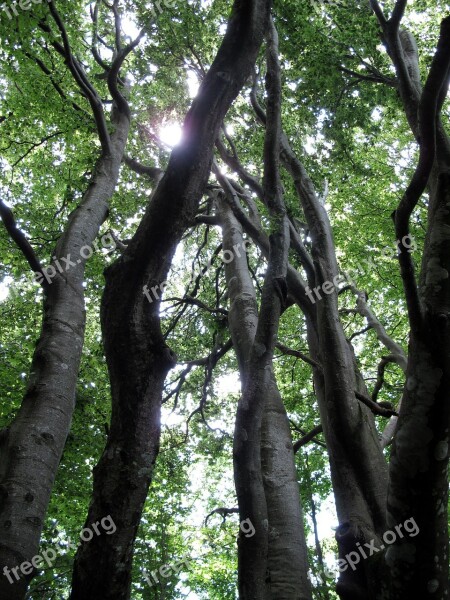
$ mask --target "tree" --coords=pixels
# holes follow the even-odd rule
[[[85,321],[83,283],[87,249],[92,255],[92,245],[107,215],[108,203],[116,185],[127,139],[130,116],[127,102],[118,88],[117,78],[122,64],[139,39],[123,48],[118,43],[115,58],[106,71],[113,104],[110,119],[113,132],[109,132],[100,96],[90,83],[81,64],[73,54],[66,30],[54,3],[50,1],[49,9],[61,37],[59,42],[46,19],[38,20],[39,28],[51,38],[45,40],[46,50],[50,46],[63,58],[72,77],[91,107],[101,147],[101,153],[95,164],[91,181],[79,204],[68,218],[65,228],[56,245],[50,266],[44,270],[24,236],[18,232],[12,211],[2,202],[1,214],[7,230],[26,256],[44,290],[44,312],[41,335],[36,345],[27,388],[18,414],[2,433],[1,513],[3,522],[1,552],[1,564],[14,566],[36,555],[45,515],[53,483],[70,426],[73,411],[77,378],[83,344]],[[39,42],[28,41],[23,51],[53,82],[51,71],[39,57]],[[22,578],[11,586],[8,581],[2,580],[0,589],[11,597],[23,597],[28,581]],[[65,102],[70,102],[58,83],[54,82],[54,87]],[[84,110],[75,104],[77,110]]]
[[[14,14],[1,23],[2,36],[12,44],[1,53],[6,85],[0,108],[4,162],[12,177],[2,177],[5,262],[4,274],[17,276],[30,267],[43,291],[32,288],[0,305],[8,314],[5,337],[12,346],[4,353],[17,374],[33,356],[26,390],[3,368],[7,403],[1,440],[0,563],[12,570],[37,555],[40,536],[55,545],[63,532],[88,529],[108,515],[116,531],[84,541],[55,582],[45,572],[31,584],[31,598],[60,593],[75,598],[182,597],[184,587],[162,579],[149,589],[140,570],[169,563],[189,549],[221,559],[216,592],[208,580],[212,565],[193,566],[187,582],[202,597],[234,598],[232,528],[225,520],[239,514],[238,587],[241,599],[334,598],[334,581],[323,579],[325,566],[317,529],[317,498],[334,497],[338,521],[336,535],[340,572],[335,588],[340,599],[442,597],[448,593],[448,316],[449,312],[447,222],[449,144],[445,126],[450,58],[449,18],[443,18],[439,36],[432,19],[444,17],[441,3],[425,3],[420,14],[399,0],[384,10],[376,0],[350,8],[348,2],[274,5],[262,0],[235,3],[225,32],[226,2],[161,7],[115,1],[92,3],[88,14],[81,3],[64,9],[53,2]],[[182,495],[194,464],[212,467],[205,511],[223,515],[222,526],[207,518],[200,548],[178,518],[152,506],[152,497],[166,497],[184,514]],[[19,323],[33,336],[33,324],[22,306],[23,298],[43,300],[42,332],[34,350],[28,343],[24,358],[18,358]],[[185,115],[182,141],[169,154],[159,136],[163,124]],[[0,580],[0,591],[6,598],[22,598],[39,568],[35,566],[17,581]],[[241,398],[220,400],[217,389],[224,374],[239,370]],[[108,217],[109,262],[103,287],[101,249],[93,243]],[[63,501],[77,472],[84,483],[77,515]],[[201,82],[189,109],[186,82],[188,72]],[[170,403],[181,424],[160,428]],[[83,461],[94,467],[92,496],[88,488]],[[231,470],[232,458],[236,495],[220,474]],[[310,529],[315,532],[316,557],[306,548]],[[99,389],[91,403],[84,381]],[[144,542],[149,536],[154,549],[149,558]],[[82,441],[78,457],[71,434]],[[40,262],[44,255],[53,257],[48,268]],[[44,185],[46,170],[54,185]]]

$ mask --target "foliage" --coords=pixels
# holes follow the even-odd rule
[[[357,276],[357,286],[367,292],[370,304],[390,335],[406,349],[409,334],[396,259],[381,256],[382,248],[396,246],[391,214],[415,166],[416,149],[393,87],[365,80],[365,63],[388,78],[393,76],[388,56],[380,44],[377,25],[365,1],[330,3],[318,11],[307,1],[287,0],[274,3],[283,70],[283,127],[319,191],[328,186],[326,205],[332,222],[339,261],[343,270],[359,266],[365,257],[372,256],[376,267]],[[136,542],[132,598],[204,598],[230,600],[236,597],[236,537],[239,525],[234,514],[221,524],[218,514],[205,525],[205,516],[219,506],[236,507],[232,476],[232,432],[239,388],[236,362],[231,350],[210,371],[207,366],[192,366],[179,393],[170,396],[188,362],[204,357],[228,340],[226,321],[227,298],[218,228],[193,225],[176,253],[162,310],[168,342],[178,355],[179,364],[167,381],[161,451]],[[0,195],[13,208],[17,223],[45,264],[51,258],[54,245],[87,186],[99,148],[88,104],[76,87],[61,59],[51,51],[51,38],[38,27],[47,10],[45,1],[10,22],[3,14],[0,20],[0,103],[1,152]],[[136,26],[146,26],[147,36],[126,64],[131,83],[132,133],[126,152],[145,163],[166,168],[170,148],[155,141],[167,125],[179,124],[191,101],[188,82],[197,80],[213,61],[230,5],[222,0],[206,2],[180,0],[159,14],[147,2],[127,0],[124,34],[132,37]],[[76,539],[83,525],[91,491],[91,471],[104,448],[110,411],[108,376],[101,344],[99,308],[104,281],[102,271],[121,252],[118,248],[111,254],[94,252],[86,276],[86,306],[88,322],[73,425],[60,466],[42,540],[42,548]],[[11,290],[0,303],[1,336],[0,341],[0,428],[11,422],[23,396],[41,315],[41,291],[30,280],[29,266],[4,229],[0,227],[0,291]],[[320,422],[309,364],[277,351],[276,374],[296,440]],[[145,179],[124,167],[105,228],[126,243],[141,220],[153,188]],[[261,176],[263,132],[248,102],[251,81],[227,116],[226,125],[243,165],[255,176]],[[314,443],[298,451],[297,462],[308,533],[312,534],[311,507],[313,500],[320,517],[320,505],[330,498],[331,486],[325,448]],[[108,93],[100,70],[90,54],[91,25],[86,2],[59,3],[74,51],[100,91]],[[437,37],[437,22],[444,14],[445,2],[420,1],[409,8],[408,21],[417,38],[425,74]],[[73,554],[69,552],[34,580],[29,598],[61,598],[68,592]],[[372,331],[352,339],[368,389],[372,390],[379,360],[385,351]],[[283,315],[278,339],[286,346],[307,353],[305,323],[297,308],[291,307]],[[193,559],[193,566],[179,577],[164,579],[159,587],[150,588],[142,575],[185,555]],[[391,364],[379,399],[397,404],[403,382],[401,371]],[[306,245],[310,242],[290,178],[282,175],[288,212],[297,221]],[[423,200],[413,223],[418,257],[424,241],[427,208]],[[256,286],[261,286],[266,264],[254,247],[248,255]],[[361,316],[350,313],[344,317],[347,338],[365,328]],[[111,34],[110,19],[102,13],[99,30],[107,41]],[[210,269],[189,284],[190,276],[215,256]],[[341,308],[354,309],[354,297],[344,293],[340,298]],[[312,572],[318,571],[314,542],[310,544]],[[336,552],[331,536],[322,541],[325,552]],[[261,82],[265,74],[262,54],[257,68]],[[212,207],[207,195],[201,205],[206,214]],[[182,304],[185,292],[198,303]],[[195,409],[204,401],[204,419]],[[321,598],[323,590],[318,583],[315,597]],[[256,201],[263,217],[267,210]],[[260,84],[258,98],[264,102]],[[12,281],[19,293],[12,294]],[[378,417],[380,431],[385,422]]]

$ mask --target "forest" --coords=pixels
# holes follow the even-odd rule
[[[450,261],[450,5],[438,0],[17,0],[0,3],[0,600],[444,600],[449,597]]]

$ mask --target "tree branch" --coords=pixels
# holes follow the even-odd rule
[[[168,302],[176,302],[177,304],[181,304],[185,303],[191,305],[196,306],[212,314],[218,313],[227,316],[229,312],[225,309],[220,307],[214,308],[209,307],[204,303],[198,299],[187,295],[183,298],[173,297],[165,299]]]
[[[220,222],[219,218],[215,215],[210,215],[200,214],[195,217],[195,224],[204,224],[210,226],[219,226]]]
[[[126,58],[140,42],[145,33],[144,29],[142,29],[134,40],[124,48],[120,50],[111,67],[108,74],[107,80],[109,91],[119,110],[130,118],[130,111],[128,102],[119,90],[118,83],[119,72]]]
[[[125,154],[124,154],[123,158],[123,162],[131,169],[138,174],[147,176],[156,183],[161,179],[164,174],[163,170],[158,168],[145,165]]]
[[[385,405],[390,405],[389,403],[385,403],[381,404],[374,402],[363,394],[355,391],[355,397],[368,407],[375,415],[386,417],[390,417],[394,416],[398,417],[398,413],[391,408],[389,408]]]
[[[37,148],[44,144],[51,139],[58,136],[63,134],[63,132],[61,131],[57,131],[41,139],[39,142],[31,144],[31,147],[18,159],[12,164],[12,168],[14,168],[18,164],[36,148]]]
[[[308,443],[313,440],[314,437],[323,432],[323,428],[321,424],[312,429],[310,432],[305,435],[299,440],[293,444],[293,448],[294,454],[298,452],[300,448],[307,444]],[[323,445],[322,442],[321,445]]]
[[[366,75],[352,70],[340,65],[339,70],[345,73],[354,77],[358,80],[384,84],[395,88],[397,87],[397,83],[395,79],[383,76],[382,74],[376,75]]]
[[[28,241],[25,235],[18,227],[12,211],[4,202],[1,198],[0,200],[0,216],[7,231],[11,238],[21,251],[33,271],[33,272],[42,274],[42,280],[41,285],[45,290],[48,285],[47,281],[43,275],[41,264],[34,250]]]
[[[106,73],[110,67],[102,60],[97,48],[98,32],[98,11],[100,2],[97,0],[95,3],[94,9],[92,11],[92,7],[90,7],[92,23],[93,23],[92,34],[92,38],[91,51],[93,56],[95,60]]]
[[[404,15],[405,9],[407,4],[407,0],[397,0],[390,19],[389,20],[390,25],[395,29],[398,30],[401,21]]]
[[[51,43],[56,50],[64,56],[67,65],[75,81],[90,103],[97,127],[99,138],[103,152],[107,155],[111,153],[111,142],[103,110],[102,102],[95,89],[90,83],[81,66],[73,55],[68,37],[67,32],[55,5],[53,0],[50,0],[49,5],[50,11],[55,22],[60,32],[63,43],[63,47],[56,42]],[[51,28],[41,21],[40,25],[43,30],[51,33]]]
[[[375,384],[374,388],[372,392],[372,401],[377,402],[378,395],[384,383],[384,375],[387,364],[392,363],[397,363],[397,358],[393,355],[383,356],[380,362],[377,369],[377,380]]]
[[[370,2],[372,9],[376,16],[383,30],[387,22],[386,18],[382,10],[378,1],[379,0],[370,0]]]
[[[236,149],[229,135],[225,132],[224,134],[233,151],[233,155],[229,154],[220,138],[216,141],[216,146],[222,159],[229,167],[235,171],[244,183],[248,185],[261,201],[265,204],[265,198],[263,188],[258,179],[246,171],[239,160]],[[304,268],[307,275],[310,286],[314,279],[314,269],[312,260],[301,239],[291,221],[289,221],[290,242],[292,247],[297,253]],[[229,182],[233,185],[232,181]]]
[[[394,215],[395,228],[398,239],[402,239],[409,234],[409,219],[425,189],[434,163],[436,151],[436,129],[439,101],[443,85],[448,83],[447,79],[450,63],[450,17],[446,17],[442,22],[439,40],[426,83],[423,90],[419,105],[419,129],[420,149],[419,160],[411,181],[402,198]],[[401,245],[399,256],[400,266],[407,304],[410,324],[412,329],[417,329],[421,327],[423,318],[421,304],[416,283],[414,267],[411,254]]]
[[[321,365],[312,359],[308,356],[299,351],[289,348],[281,343],[277,342],[275,347],[283,353],[281,354],[293,356],[302,360],[312,366],[322,370]]]
[[[48,76],[54,88],[59,95],[64,101],[68,100],[76,111],[83,113],[83,115],[91,120],[92,116],[84,109],[78,105],[75,101],[71,100],[63,90],[59,84],[54,80],[51,69],[50,71],[43,61],[28,52],[24,52],[25,56],[34,61],[42,71],[46,75]]]
[[[239,512],[239,508],[235,507],[233,508],[219,507],[208,514],[205,519],[205,528],[207,525],[208,519],[215,514],[220,514],[222,517],[222,524],[225,523],[226,517],[227,516],[231,514],[238,514]]]
[[[379,341],[391,352],[395,359],[395,361],[400,367],[404,373],[406,373],[407,363],[407,356],[402,347],[398,344],[390,337],[382,324],[367,304],[366,296],[365,292],[359,290],[353,285],[349,284],[346,289],[350,290],[357,296],[357,312],[366,318],[369,328],[372,328],[375,332]]]

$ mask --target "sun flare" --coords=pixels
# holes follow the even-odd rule
[[[181,141],[182,133],[182,129],[179,125],[175,123],[171,123],[163,126],[159,130],[159,136],[163,143],[171,147],[175,146]]]

